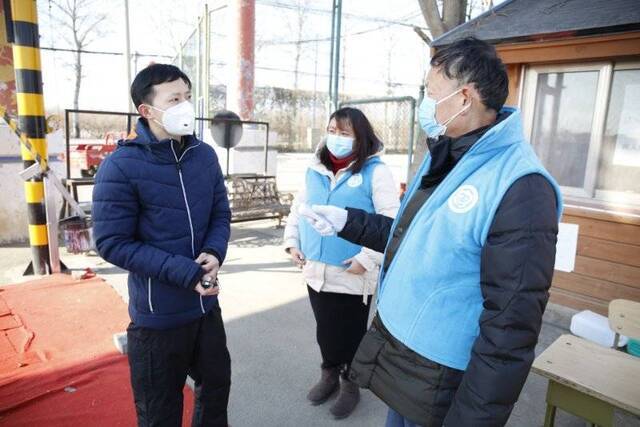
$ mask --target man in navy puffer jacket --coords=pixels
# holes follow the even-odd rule
[[[131,87],[131,96],[140,116],[134,138],[118,142],[118,148],[100,165],[93,194],[94,237],[98,251],[104,259],[129,271],[129,310],[131,322],[127,330],[130,371],[139,426],[181,426],[183,398],[182,393],[187,373],[194,378],[196,385],[196,405],[192,425],[227,426],[227,407],[230,384],[230,360],[226,345],[226,338],[217,297],[219,290],[216,280],[218,270],[225,257],[230,233],[230,210],[223,177],[214,149],[193,136],[195,117],[191,103],[191,83],[186,75],[174,65],[154,64],[139,72]]]

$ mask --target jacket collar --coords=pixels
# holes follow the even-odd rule
[[[491,151],[498,149],[505,148],[509,146],[521,143],[525,141],[520,110],[516,108],[509,107],[505,107],[500,111],[498,122],[485,132],[477,143],[468,151],[468,155],[483,155]]]
[[[159,160],[166,163],[176,163],[174,149],[178,155],[173,143],[178,141],[169,138],[158,140],[151,131],[149,126],[147,120],[143,118],[139,118],[136,124],[134,137],[118,141],[118,146],[139,146],[149,151]],[[184,145],[182,152],[184,154],[189,150],[198,146],[201,142],[193,135],[188,135],[183,137]]]
[[[149,146],[159,144],[165,144],[168,146],[174,139],[169,138],[158,140],[151,130],[146,119],[142,118],[138,118],[135,129],[135,133],[134,137],[125,139],[118,142],[119,145],[134,145]],[[188,135],[183,137],[183,141],[185,142],[185,148],[192,144],[196,144],[199,142],[194,135]]]

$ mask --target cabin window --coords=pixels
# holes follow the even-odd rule
[[[522,103],[525,131],[541,161],[562,187],[565,195],[578,198],[592,199],[619,204],[640,206],[640,63],[591,63],[593,64],[534,66],[529,68],[526,73]]]

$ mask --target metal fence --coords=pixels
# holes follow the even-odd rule
[[[277,137],[272,143],[282,151],[311,151],[318,141],[315,135],[325,130],[327,117],[333,110],[327,90],[330,78],[328,73],[331,33],[331,13],[317,14],[295,5],[290,7],[282,2],[261,2],[256,4],[256,27],[259,32],[262,24],[277,10],[284,22],[294,25],[305,14],[307,33],[298,35],[311,43],[298,44],[293,33],[283,40],[269,36],[269,40],[256,41],[254,107],[254,119],[269,122]],[[228,89],[234,84],[234,40],[233,9],[224,2],[212,2],[216,5],[205,6],[192,32],[182,43],[173,63],[182,68],[192,80],[195,107],[199,116],[211,116],[227,108]],[[361,61],[361,52],[343,42],[340,52],[343,68],[333,86],[338,83],[343,105],[357,105],[366,110],[367,115],[374,123],[389,152],[408,153],[412,138],[409,121],[413,118],[416,104],[414,92],[419,86],[407,82],[381,81],[374,76],[364,77],[351,76],[344,67],[347,61]],[[414,95],[413,97],[393,97],[376,99],[373,104],[364,104],[357,100],[346,100],[345,94],[357,94]],[[359,20],[345,16],[342,21],[343,29],[348,33],[359,30]],[[295,66],[286,58],[294,58],[301,53],[300,63]],[[412,47],[415,37],[411,36],[408,42]]]
[[[66,109],[64,114],[66,179],[92,178],[101,162],[115,147],[113,144],[129,135],[134,128],[138,117],[137,113],[107,111]],[[228,149],[218,152],[220,165],[227,176],[231,173],[268,175],[275,173],[277,159],[270,143],[270,123],[261,121],[247,121],[215,117],[196,117],[196,136],[207,143],[229,149],[230,142],[224,141],[219,135],[222,130],[223,139],[233,126],[238,140],[231,146],[235,148],[234,166],[230,164],[232,157]],[[72,122],[77,123],[81,134],[77,137],[72,136]]]
[[[192,81],[192,92],[194,105],[198,116],[210,116],[209,104],[210,56],[210,40],[209,36],[210,30],[210,12],[205,4],[202,16],[198,19],[196,27],[181,46],[178,56],[172,62],[183,70]]]
[[[341,102],[338,107],[352,107],[360,109],[367,117],[373,126],[379,138],[383,141],[387,153],[408,153],[408,169],[412,161],[415,137],[416,133],[415,126],[416,107],[417,103],[415,98],[407,96],[405,97],[394,97],[347,100]]]

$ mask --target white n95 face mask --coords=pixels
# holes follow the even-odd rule
[[[157,124],[161,126],[171,135],[190,135],[194,133],[195,125],[195,112],[192,104],[188,101],[184,101],[165,110],[152,106],[150,107],[162,112],[163,112],[162,123],[161,123],[154,119]]]

